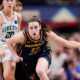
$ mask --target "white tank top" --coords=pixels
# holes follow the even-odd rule
[[[3,11],[0,11],[0,16],[4,17],[3,18],[3,23],[0,27],[0,42],[3,41],[1,42],[6,42],[9,37],[10,39],[10,37],[18,32],[18,16],[16,12],[14,12],[14,17],[13,21],[9,21],[4,14]]]

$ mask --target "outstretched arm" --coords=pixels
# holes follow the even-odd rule
[[[47,34],[48,38],[54,41],[58,44],[65,47],[72,48],[79,48],[80,44],[79,42],[73,41],[69,41],[60,37],[53,32],[51,31],[49,32],[47,32]]]

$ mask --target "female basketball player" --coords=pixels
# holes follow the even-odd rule
[[[4,79],[7,80],[14,80],[14,75],[15,67],[14,69],[12,65],[13,63],[12,59],[13,57],[13,56],[11,52],[9,50],[6,44],[8,38],[10,38],[10,37],[18,32],[20,24],[21,24],[21,15],[20,14],[15,12],[14,10],[16,10],[16,0],[2,0],[2,4],[0,8],[1,9],[0,14],[0,80],[2,80],[1,73],[2,67],[3,65]]]
[[[27,74],[31,79],[33,75],[34,77],[34,73],[35,69],[38,76],[40,79],[41,80],[49,80],[47,76],[47,73],[48,67],[50,63],[50,49],[48,45],[47,44],[47,39],[50,39],[56,42],[60,45],[71,48],[78,48],[80,45],[80,43],[72,41],[68,41],[58,36],[53,32],[48,30],[45,25],[42,24],[40,20],[36,17],[34,17],[30,19],[28,23],[28,28],[25,32],[25,30],[21,31],[15,35],[12,36],[8,41],[8,45],[11,51],[15,56],[14,62],[15,60],[16,62],[20,61],[21,58],[18,56],[13,47],[14,44],[21,43],[22,45],[22,55],[25,68]]]

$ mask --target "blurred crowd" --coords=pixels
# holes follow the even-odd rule
[[[51,5],[80,5],[80,0],[46,0],[46,4]]]
[[[59,5],[75,5],[73,6],[78,5],[80,5],[80,0],[19,0],[24,4],[22,5],[27,5],[25,6],[30,5],[56,5],[54,6]]]
[[[80,49],[72,49],[61,46],[57,46],[57,43],[54,42],[53,44],[52,41],[49,41],[49,45],[50,45],[52,51],[51,52],[52,62],[50,66],[48,71],[48,75],[50,79],[51,80],[80,80]],[[61,36],[69,40],[78,41],[80,41],[80,34],[77,32],[73,32],[70,36],[62,35]]]

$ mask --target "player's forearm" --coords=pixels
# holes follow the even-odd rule
[[[8,41],[7,44],[10,50],[14,56],[17,55],[17,54],[14,48],[14,45]]]
[[[48,32],[47,34],[48,38],[52,40],[58,44],[59,45],[70,48],[79,48],[80,44],[79,42],[73,41],[69,41],[63,38],[58,36],[54,33],[52,32]]]
[[[80,47],[80,43],[75,41],[69,41],[68,46],[71,48],[79,48]]]

